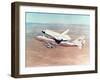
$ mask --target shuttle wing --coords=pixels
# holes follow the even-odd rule
[[[46,30],[42,31],[43,33],[48,35],[52,37],[53,38],[55,38],[59,40],[71,40],[71,39],[67,34],[69,30],[68,28],[67,30],[62,33],[61,34],[51,30]]]
[[[71,38],[67,35],[61,35],[58,37],[66,41],[67,40],[71,40]]]
[[[59,37],[63,39],[64,40],[71,40],[71,38],[66,34],[70,31],[69,30],[68,28],[67,30],[62,33],[61,33]]]

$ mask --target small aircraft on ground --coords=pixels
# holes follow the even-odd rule
[[[69,29],[68,29],[62,33],[61,34],[51,30],[45,29],[47,30],[43,30],[43,32],[42,30],[43,36],[36,36],[36,40],[37,38],[38,40],[46,43],[45,46],[48,48],[54,48],[59,45],[64,46],[68,46],[66,47],[71,46],[76,46],[80,48],[81,49],[85,43],[85,36],[82,36],[74,40],[72,40],[70,36],[66,34],[69,32]]]

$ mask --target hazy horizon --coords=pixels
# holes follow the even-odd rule
[[[24,22],[29,23],[42,23],[40,24],[48,23],[53,24],[57,23],[62,24],[80,24],[89,25],[90,23],[90,16],[89,15],[77,14],[71,14],[57,13],[51,13],[37,12],[25,12],[25,15],[26,21]]]

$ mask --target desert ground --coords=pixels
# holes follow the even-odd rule
[[[27,45],[26,43],[26,60],[25,58],[26,62],[25,60],[26,63],[26,67],[30,67],[43,66],[52,66],[67,65],[75,65],[88,64],[89,62],[89,48],[87,42],[82,49],[80,49],[77,47],[68,47],[58,46],[55,48],[48,48],[44,46],[45,43],[39,41],[34,38],[32,38],[28,43]]]

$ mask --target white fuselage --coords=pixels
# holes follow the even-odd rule
[[[69,31],[68,29],[62,33],[61,34],[51,30],[43,30],[42,32],[44,36],[36,36],[36,40],[37,38],[38,40],[46,43],[47,44],[49,45],[46,45],[52,47],[56,45],[57,47],[57,45],[68,46],[78,46],[79,48],[83,48],[82,47],[85,42],[84,36],[82,36],[74,40],[70,40],[72,39],[69,37],[70,36],[65,34]]]
[[[57,44],[55,40],[48,38],[44,36],[37,36],[36,39],[38,39],[38,40],[46,43],[50,43],[55,45],[68,46],[78,46],[73,43],[68,41],[61,41],[61,43]]]

